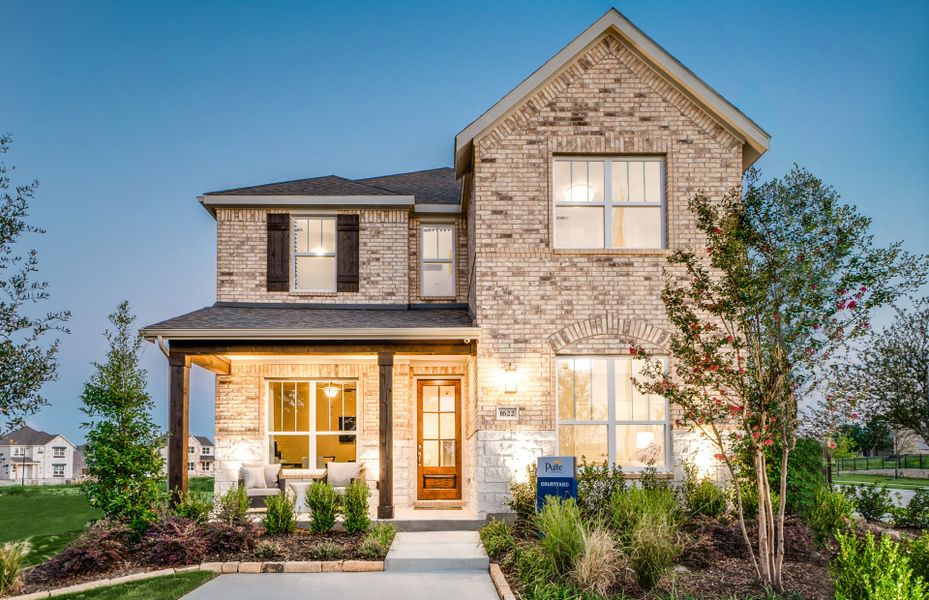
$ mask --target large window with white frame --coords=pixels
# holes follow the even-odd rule
[[[291,223],[292,241],[292,274],[293,290],[297,292],[336,292],[337,281],[336,216],[294,216]]]
[[[456,292],[455,285],[455,225],[451,223],[443,224],[422,224],[420,229],[421,249],[421,297],[454,297]]]
[[[358,411],[357,406],[357,382],[352,380],[313,380],[283,381],[275,380],[267,382],[267,434],[270,462],[279,463],[288,468],[323,468],[327,462],[354,462],[357,458]]]
[[[558,450],[560,454],[597,463],[607,461],[628,470],[636,470],[651,465],[666,470],[670,440],[668,400],[660,396],[640,393],[632,384],[632,378],[639,375],[643,363],[630,357],[564,357],[556,357],[556,390]]]
[[[665,247],[665,158],[656,156],[636,156],[632,157],[555,157],[553,163],[554,247],[562,249],[655,249]]]

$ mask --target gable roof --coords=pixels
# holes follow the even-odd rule
[[[56,438],[59,434],[50,434],[46,432],[36,430],[28,426],[24,426],[19,429],[13,431],[0,438],[0,445],[20,445],[33,446],[44,445]]]
[[[381,205],[418,206],[417,211],[433,206],[448,207],[457,207],[460,201],[461,185],[456,178],[454,169],[446,167],[352,180],[334,175],[302,179],[208,192],[200,197],[201,203],[209,210],[215,206],[240,206],[264,204],[275,205],[324,205],[343,206],[356,205],[377,206]]]
[[[214,446],[213,442],[207,437],[205,436],[194,436],[202,446]]]
[[[455,139],[455,170],[458,177],[469,171],[471,167],[473,142],[520,105],[538,89],[553,79],[578,56],[606,35],[612,33],[617,35],[653,69],[667,79],[723,126],[743,142],[743,168],[747,168],[769,149],[770,135],[659,45],[640,30],[615,8],[610,8],[607,12],[548,61],[458,134]]]

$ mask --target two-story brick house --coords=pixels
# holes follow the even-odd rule
[[[30,484],[55,484],[69,482],[82,474],[74,472],[74,458],[76,451],[74,444],[59,434],[52,434],[34,429],[28,426],[24,426],[0,437],[0,479]]]
[[[214,475],[215,459],[215,445],[209,437],[205,436],[197,436],[190,434],[185,448],[186,456],[185,463],[187,471],[188,477],[210,477]],[[159,450],[165,462],[165,470],[167,469],[168,457],[168,447],[166,445]]]
[[[416,507],[456,504],[481,516],[504,510],[507,481],[545,452],[616,462],[632,473],[649,463],[673,474],[684,455],[706,462],[707,453],[688,432],[673,427],[674,411],[662,398],[641,397],[630,384],[637,365],[628,355],[631,342],[661,353],[668,338],[660,295],[663,269],[671,249],[703,246],[686,202],[699,190],[718,197],[740,184],[742,172],[768,149],[768,135],[616,11],[611,10],[455,137],[454,167],[355,180],[329,176],[207,193],[199,199],[217,221],[217,301],[215,305],[150,326],[143,333],[169,356],[172,442],[180,447],[187,435],[187,376],[191,363],[217,372],[215,429],[218,486],[232,484],[238,464],[261,461],[312,467],[331,461],[364,461],[378,486],[380,516]],[[183,465],[171,463],[172,484],[183,485]]]

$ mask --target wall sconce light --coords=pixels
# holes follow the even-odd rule
[[[517,393],[517,372],[514,366],[510,363],[505,370],[504,375],[504,393]]]

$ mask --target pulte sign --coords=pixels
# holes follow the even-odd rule
[[[577,500],[576,457],[563,457],[538,457],[537,462],[537,485],[536,510],[541,510],[547,496],[555,496],[565,499],[572,498]]]

